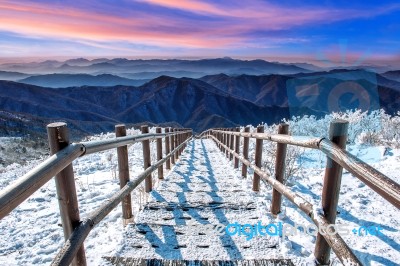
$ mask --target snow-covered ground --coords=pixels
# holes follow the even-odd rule
[[[338,205],[338,212],[336,223],[345,226],[351,231],[347,234],[340,234],[364,265],[398,265],[400,261],[400,211],[385,200],[371,189],[344,169]],[[324,158],[319,151],[308,151],[303,155],[306,160],[303,164],[303,169],[291,180],[293,190],[301,195],[315,206],[320,206],[321,195],[325,162]],[[351,145],[347,149],[400,184],[400,149],[393,149],[383,156],[384,147],[369,147],[361,145]],[[289,254],[297,254],[301,256],[312,255],[316,238],[301,235],[289,237],[290,245]],[[312,224],[292,203],[285,199],[283,203],[285,212],[278,217],[284,223],[306,225]],[[380,226],[382,234],[373,235],[367,234],[362,229],[360,235],[356,232],[352,232],[353,228],[357,230],[363,226],[370,229]],[[336,263],[340,262],[335,258]]]
[[[6,217],[0,221],[0,265],[49,265],[58,250],[62,247],[64,240],[59,211],[54,180],[50,181]],[[73,163],[81,218],[93,211],[109,198],[119,189],[119,182],[117,172],[117,158],[116,149],[89,155],[80,158]],[[85,243],[88,265],[98,265],[102,256],[112,252],[122,238],[123,227],[122,225],[121,206],[117,206],[91,233]],[[21,165],[15,163],[2,168],[0,172],[0,191],[6,187],[38,164],[42,160],[34,160]],[[140,142],[129,146],[129,156],[130,174],[132,178],[143,171],[142,146]],[[134,205],[134,212],[138,212],[141,202],[145,201],[145,194],[142,186],[133,191],[132,198]],[[116,137],[112,132],[93,137],[85,140],[95,140]],[[155,143],[151,143],[151,159],[156,159],[156,148]],[[127,134],[139,134],[139,130],[127,130]],[[155,128],[151,128],[149,132],[155,132]]]
[[[0,265],[48,265],[64,241],[58,209],[54,181],[51,180],[0,222]],[[400,243],[399,224],[400,212],[381,197],[345,171],[343,177],[339,201],[339,211],[337,223],[348,225],[351,229],[363,226],[381,226],[382,234],[378,236],[348,234],[342,236],[365,265],[397,265],[400,261]],[[75,161],[74,166],[81,218],[92,211],[119,189],[117,173],[117,163],[116,150],[85,156]],[[120,205],[106,217],[89,235],[85,243],[86,253],[89,265],[99,265],[102,256],[115,252],[123,237],[123,230]],[[288,181],[292,188],[314,204],[318,205],[320,200],[325,162],[325,158],[320,152],[307,150],[301,153],[301,159],[297,158],[294,162],[302,166]],[[400,149],[390,149],[385,152],[385,147],[381,146],[372,147],[359,144],[348,145],[349,152],[360,157],[399,183],[400,159]],[[281,242],[281,254],[288,257],[301,257],[305,265],[312,264],[315,237],[298,235],[289,237]],[[283,212],[274,220],[268,213],[271,198],[269,186],[263,185],[261,193],[266,193],[259,203],[265,209],[265,214],[269,221],[307,225],[311,223],[309,219],[286,200],[283,201]],[[39,159],[22,164],[12,164],[0,170],[0,191],[37,165]],[[143,167],[141,143],[129,146],[129,156],[131,176],[134,176],[142,171]],[[139,210],[140,203],[146,200],[142,187],[135,190],[132,199],[135,203],[135,213]],[[232,170],[230,165],[220,165],[239,178],[241,172]],[[111,133],[92,138],[102,139],[115,136]],[[250,190],[251,178],[242,181]],[[215,145],[210,141],[206,141],[208,148],[215,149]],[[151,157],[155,159],[155,146],[153,142]],[[254,143],[251,143],[250,155],[253,155]],[[136,134],[139,132],[131,129],[127,134]],[[264,161],[267,169],[269,160],[267,155]],[[333,254],[334,263],[340,264]]]

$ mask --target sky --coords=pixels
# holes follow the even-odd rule
[[[235,58],[259,58],[277,61],[304,62],[322,61],[327,62],[341,62],[351,64],[373,63],[386,64],[400,60],[400,2],[382,0],[358,1],[330,0],[285,0],[275,1],[253,0],[104,0],[38,0],[34,1],[22,0],[0,0],[0,59],[15,58],[33,58],[84,57],[89,58],[102,57],[155,58],[208,58],[229,56]]]

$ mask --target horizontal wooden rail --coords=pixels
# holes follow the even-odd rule
[[[84,155],[86,155],[103,151],[135,143],[140,142],[146,140],[154,140],[168,136],[182,134],[186,132],[192,132],[189,130],[184,131],[179,131],[167,133],[149,133],[130,136],[121,137],[97,141],[81,142],[81,144],[85,146],[85,151]]]
[[[71,144],[66,148],[49,157],[14,183],[0,192],[0,219],[4,218],[8,214],[20,204],[40,188],[52,178],[85,152],[84,146],[81,144]]]
[[[263,133],[252,133],[236,132],[220,130],[210,130],[213,132],[218,132],[230,135],[235,135],[265,140],[269,140],[274,142],[309,148],[318,149],[324,153],[363,182],[372,189],[392,204],[397,208],[400,209],[400,185],[385,175],[355,156],[342,149],[328,139],[311,137],[279,135]]]
[[[271,177],[260,168],[253,164],[248,160],[228,147],[218,140],[215,136],[211,135],[211,138],[236,158],[253,170],[264,180],[269,183],[272,187],[278,191],[294,204],[308,216],[309,216],[314,223],[318,228],[327,228],[330,224],[324,216],[314,211],[314,207],[312,204],[296,193],[290,190],[291,189],[275,179]],[[347,265],[362,265],[361,263],[344,241],[339,234],[335,232],[335,234],[326,234],[324,237],[335,253],[342,262]]]
[[[372,189],[388,201],[397,208],[400,209],[400,185],[385,175],[355,156],[345,150],[341,149],[337,145],[326,139],[323,139],[319,145],[320,150],[340,165],[347,170]]]
[[[188,138],[162,159],[149,167],[135,178],[127,183],[122,189],[117,192],[100,207],[94,211],[75,229],[70,237],[56,256],[50,265],[54,266],[59,265],[66,266],[70,264],[81,246],[92,229],[99,223],[128,195],[149,175],[159,167],[182,148],[184,145],[192,139]]]
[[[99,141],[93,141],[77,143],[73,143],[64,149],[51,156],[14,183],[0,192],[0,219],[3,218],[57,174],[79,157],[82,156],[135,143],[145,140],[151,140],[166,137],[164,136],[176,135],[191,132],[191,130],[187,130],[170,133],[153,133],[122,137]]]
[[[237,136],[253,138],[263,140],[267,140],[280,143],[287,144],[304,147],[308,148],[319,149],[319,143],[325,138],[320,138],[304,136],[293,136],[276,134],[260,133],[256,133],[236,132],[221,130],[210,130],[213,132],[218,132],[230,135],[235,135]]]
[[[124,199],[126,199],[129,194],[145,177],[150,175],[156,169],[160,169],[162,164],[174,156],[181,153],[186,144],[191,138],[192,134],[192,130],[188,129],[172,130],[167,130],[163,134],[160,127],[155,134],[149,133],[131,136],[125,136],[117,130],[116,138],[104,140],[69,144],[68,137],[68,131],[65,123],[54,123],[47,126],[48,130],[49,140],[53,155],[48,158],[7,188],[0,192],[0,219],[4,218],[9,213],[46,183],[53,177],[57,177],[56,181],[58,197],[61,197],[65,202],[60,203],[60,210],[63,221],[63,226],[64,234],[67,240],[62,251],[65,251],[63,256],[59,257],[59,264],[55,258],[56,265],[86,265],[83,242],[93,226],[97,224],[114,208]],[[127,168],[127,156],[126,146],[138,142],[145,142],[152,140],[158,140],[158,161],[153,165],[146,168],[144,172],[132,181],[129,181],[129,176],[124,176],[121,190],[116,193],[112,198],[77,226],[64,226],[74,219],[67,217],[71,212],[75,212],[78,208],[76,199],[74,204],[68,205],[69,196],[75,192],[75,188],[74,183],[64,183],[66,176],[73,179],[72,165],[73,161],[81,156],[87,155],[93,153],[117,148],[118,152],[119,165],[120,171],[126,172]],[[171,144],[171,152],[162,159],[162,152],[159,139],[164,138],[169,139],[170,137],[176,140],[175,146]],[[80,220],[78,212],[77,218],[76,223]],[[125,148],[123,157],[122,155],[122,148]],[[122,124],[117,127],[124,127]],[[167,140],[165,145],[169,144]],[[69,184],[66,188],[63,186]],[[66,171],[68,168],[68,176]],[[70,192],[67,191],[71,188]]]

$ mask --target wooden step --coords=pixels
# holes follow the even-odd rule
[[[126,258],[168,259],[193,260],[216,260],[221,261],[230,260],[253,259],[256,257],[260,259],[282,259],[279,249],[279,238],[275,236],[255,236],[251,239],[246,238],[246,236],[237,234],[232,236],[225,233],[224,226],[221,234],[199,225],[194,226],[182,225],[139,224],[129,224],[126,228],[121,249],[117,251],[118,256]]]
[[[111,257],[103,257],[113,265],[130,266],[286,266],[294,266],[291,260],[285,259],[268,259],[246,260],[188,260],[175,260],[153,259],[137,259],[133,258]]]
[[[146,223],[150,221],[154,224],[177,225],[213,224],[222,224],[227,225],[231,223],[237,222],[241,224],[257,224],[259,220],[264,224],[269,223],[265,214],[256,209],[255,203],[245,206],[238,204],[226,204],[228,203],[206,205],[198,204],[193,205],[187,204],[182,205],[175,203],[164,204],[154,202],[145,204],[143,211],[138,213],[138,214],[135,218],[136,223]]]
[[[200,203],[203,204],[224,203],[228,203],[239,204],[245,206],[255,201],[255,197],[251,194],[247,192],[240,191],[236,192],[228,191],[199,191],[179,192],[167,190],[154,190],[149,193],[149,202],[169,202],[183,204],[187,203],[192,204]]]

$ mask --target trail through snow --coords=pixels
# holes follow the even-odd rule
[[[193,230],[205,229],[200,225],[212,224],[247,223],[253,225],[260,221],[264,225],[271,223],[277,223],[309,225],[311,221],[290,202],[284,199],[282,205],[283,212],[276,218],[270,216],[271,187],[262,183],[260,193],[251,192],[252,174],[250,170],[247,179],[243,179],[239,169],[235,170],[232,164],[218,149],[213,140],[195,140],[190,143],[177,164],[149,195],[142,193],[142,187],[135,190],[132,198],[135,205],[135,220],[137,225],[143,224],[153,217],[153,225],[148,227],[158,239],[159,248],[143,250],[144,254],[193,257],[196,250],[190,247],[197,241],[203,244],[203,256],[209,256],[255,258],[271,255],[290,259],[297,265],[313,265],[313,251],[316,237],[300,234],[283,238],[276,236],[268,237],[264,236],[256,237],[248,241],[245,236],[220,237],[208,238],[202,235],[173,239],[174,235],[170,229],[194,224]],[[59,214],[54,181],[51,180],[0,222],[0,265],[48,265],[62,245],[64,240]],[[400,262],[399,211],[344,170],[339,206],[338,223],[347,225],[351,228],[379,225],[383,228],[382,235],[377,236],[349,234],[342,236],[365,265],[396,265]],[[74,167],[80,211],[82,219],[119,189],[118,179],[116,175],[116,151],[108,151],[83,157],[74,162]],[[90,234],[84,244],[89,265],[107,264],[101,257],[130,254],[137,227],[131,225],[123,229],[121,215],[121,207],[117,206]],[[311,151],[305,154],[308,158],[301,178],[295,179],[291,185],[295,191],[318,207],[322,186],[324,166],[320,156]],[[375,161],[371,165],[398,181],[400,151],[393,149],[390,154]],[[24,166],[13,164],[0,171],[0,189],[3,189],[27,171],[37,165],[38,161],[32,161]],[[141,143],[129,146],[130,173],[132,177],[141,172],[143,167]],[[168,249],[161,249],[160,245],[180,245],[179,241],[186,245],[187,251],[168,253]],[[351,147],[353,153],[362,152],[356,155],[370,154],[368,148]],[[232,251],[216,243],[226,241],[236,244]],[[148,200],[145,212],[139,212],[140,201]],[[270,246],[267,250],[257,250],[256,246],[258,242]],[[221,205],[219,209],[208,208],[207,204]],[[165,208],[159,209],[150,207],[164,204]],[[340,264],[332,253],[333,264]],[[152,158],[156,158],[153,143]]]

